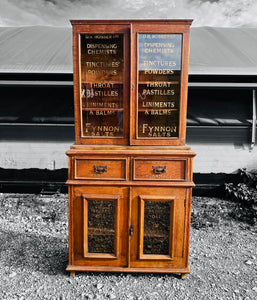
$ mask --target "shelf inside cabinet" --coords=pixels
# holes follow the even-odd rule
[[[139,107],[138,112],[145,112],[151,110],[158,110],[159,112],[160,108],[143,108],[145,109],[140,108]],[[170,111],[168,112],[177,111],[179,110],[177,109],[171,109],[167,108],[169,109],[163,108],[161,108],[161,111],[163,112],[167,111],[166,112]]]
[[[115,234],[115,230],[113,229],[109,229],[97,228],[93,228],[89,227],[88,230],[88,235],[92,236],[97,235],[103,236],[108,235],[113,235]]]
[[[102,85],[107,84],[122,84],[125,82],[121,81],[117,81],[109,80],[111,81],[102,80],[104,81],[98,80],[99,81],[91,80],[81,80],[81,83],[84,84],[104,84]]]
[[[169,84],[173,84],[175,85],[181,83],[178,81],[157,81],[155,80],[141,81],[142,80],[138,81],[138,84],[147,84],[151,83],[149,84],[153,83],[159,85],[164,84],[162,85]]]
[[[82,108],[83,111],[115,111],[120,112],[118,111],[123,111],[123,108]]]

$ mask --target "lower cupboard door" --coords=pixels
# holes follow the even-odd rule
[[[187,212],[186,205],[186,188],[157,188],[134,188],[132,193],[131,226],[133,233],[130,237],[131,247],[131,252],[130,261],[131,267],[168,268],[182,268],[186,267],[185,250],[185,246],[187,235],[185,231],[187,219],[186,216]]]
[[[75,197],[74,204],[74,226],[73,230],[74,234],[74,244],[75,264],[93,266],[127,266],[127,261],[126,242],[127,230],[124,230],[125,223],[124,214],[127,215],[127,190],[122,188],[103,188],[101,195],[98,188],[91,187],[80,192],[80,196]]]

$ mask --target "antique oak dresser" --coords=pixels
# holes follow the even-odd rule
[[[72,24],[73,30],[74,98],[75,120],[75,144],[67,152],[69,159],[69,177],[67,182],[69,189],[69,264],[67,269],[73,277],[76,271],[146,272],[180,273],[183,279],[190,270],[188,262],[191,202],[193,158],[195,154],[185,143],[188,76],[189,44],[189,35],[191,20],[93,20],[87,21],[73,20]]]

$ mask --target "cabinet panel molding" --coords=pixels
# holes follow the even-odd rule
[[[133,161],[133,180],[142,180],[175,181],[186,181],[187,163],[186,159],[167,158],[169,159],[162,158],[154,159],[138,158],[134,158]]]
[[[82,194],[83,202],[83,252],[85,258],[108,259],[117,259],[120,255],[120,195],[86,195]]]
[[[175,197],[170,197],[159,195],[139,195],[139,244],[138,246],[139,260],[172,260],[174,257],[174,242],[175,208],[174,210],[175,202]]]
[[[107,159],[101,158],[97,159],[87,158],[89,159],[77,158],[75,160],[75,179],[98,180],[127,180],[127,163],[126,159],[116,159],[118,158]]]

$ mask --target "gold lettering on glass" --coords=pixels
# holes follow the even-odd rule
[[[165,138],[178,137],[180,100],[180,83],[182,38],[182,34],[138,34],[138,78],[137,111],[137,138]]]
[[[81,127],[83,137],[123,137],[124,132],[123,115],[124,104],[123,101],[123,85],[124,59],[123,55],[124,51],[123,34],[80,34],[81,51],[80,55],[81,59],[80,63],[81,71],[81,84],[80,91],[81,99],[82,121]]]

